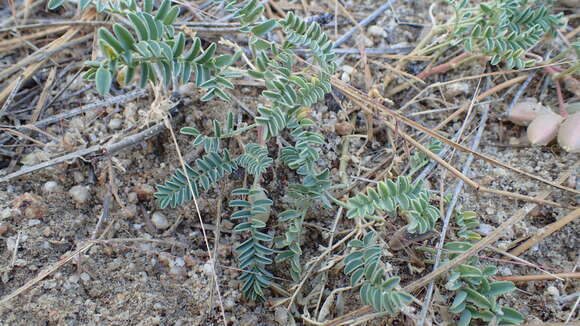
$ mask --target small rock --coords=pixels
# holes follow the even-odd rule
[[[4,225],[0,225],[0,235],[1,235],[8,231],[8,226]]]
[[[513,274],[510,268],[503,266],[504,267],[499,267],[498,270],[499,274],[505,276],[509,276],[513,275]]]
[[[548,286],[546,289],[546,293],[555,298],[559,297],[560,295],[559,289],[554,286]]]
[[[80,274],[80,279],[85,282],[88,282],[90,279],[90,275],[88,273],[84,272]]]
[[[365,46],[368,47],[373,47],[374,45],[374,41],[369,38],[365,36],[364,38],[363,36],[363,41]]]
[[[185,277],[187,275],[187,271],[184,267],[176,266],[178,265],[174,265],[170,267],[169,274],[173,276],[175,276],[181,278]]]
[[[136,216],[137,214],[137,206],[134,204],[129,204],[121,210],[122,215],[127,218],[132,218]]]
[[[368,28],[368,33],[371,35],[379,37],[386,37],[387,35],[386,31],[381,27],[377,25],[373,25]]]
[[[230,310],[234,308],[236,304],[232,297],[226,297],[224,301],[224,309],[229,310]]]
[[[469,84],[461,82],[457,82],[449,84],[446,87],[446,95],[449,97],[455,97],[459,95],[467,94],[468,93],[470,89]]]
[[[179,257],[177,257],[174,262],[176,266],[183,267],[185,266],[185,262],[183,258]]]
[[[123,123],[122,119],[114,118],[109,121],[109,128],[113,130],[117,130],[121,128]]]
[[[73,283],[77,283],[79,281],[79,277],[77,273],[72,274],[74,275],[69,276],[68,281],[68,282]]]
[[[206,275],[212,275],[213,271],[213,265],[211,261],[207,261],[202,267],[203,270]]]
[[[347,65],[343,65],[342,68],[342,70],[346,73],[350,75],[351,74],[354,72],[354,68],[351,66]]]
[[[85,178],[84,174],[78,171],[74,171],[76,172],[73,172],[73,178],[75,182],[76,183],[78,184],[83,182],[85,179]]]
[[[0,220],[6,219],[11,217],[16,214],[17,209],[9,207],[8,207],[4,209],[0,212]]]
[[[78,186],[73,186],[69,191],[69,195],[71,196],[73,200],[80,204],[87,202],[90,196],[90,191],[88,186],[76,185]]]
[[[46,289],[51,289],[56,287],[57,286],[57,282],[52,280],[48,280],[50,281],[47,281],[43,283],[43,287]]]
[[[335,129],[337,134],[341,136],[349,135],[352,132],[353,128],[351,124],[347,122],[340,122],[342,123],[337,123]]]
[[[62,191],[62,187],[55,181],[48,181],[43,185],[42,190],[45,194],[48,194],[60,192]]]
[[[481,223],[478,230],[481,233],[487,236],[488,235],[493,231],[493,227],[491,225],[483,223]]]
[[[341,79],[342,81],[347,83],[350,82],[350,74],[348,74],[345,72],[343,72],[341,76]]]
[[[160,212],[154,212],[151,217],[151,221],[156,228],[160,230],[162,230],[167,229],[170,225],[166,217]]]
[[[48,237],[50,237],[52,234],[51,228],[47,226],[47,227],[44,228],[42,232],[43,236]]]
[[[42,223],[41,222],[39,219],[30,219],[28,222],[28,226],[35,226]]]
[[[127,200],[129,203],[136,204],[138,201],[138,197],[137,193],[133,192],[129,192],[127,196]]]

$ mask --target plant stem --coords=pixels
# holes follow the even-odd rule
[[[345,203],[337,199],[331,195],[327,193],[326,195],[337,205],[344,208],[348,209],[348,205]]]

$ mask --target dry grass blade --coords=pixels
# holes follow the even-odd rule
[[[494,277],[499,281],[525,282],[534,281],[541,281],[561,279],[580,279],[580,272],[572,272],[568,273],[560,273],[551,275],[547,274],[529,275],[504,276]]]
[[[580,215],[580,208],[573,211],[568,214],[563,218],[557,221],[546,226],[540,230],[535,233],[532,237],[514,249],[510,251],[510,254],[517,256],[538,243],[563,227],[577,219]]]
[[[0,52],[11,51],[21,46],[25,45],[25,41],[37,39],[48,35],[58,33],[64,31],[68,29],[68,27],[64,26],[63,27],[59,27],[47,29],[42,31],[22,36],[13,38],[8,40],[0,41]],[[17,46],[8,47],[12,45],[16,45]]]

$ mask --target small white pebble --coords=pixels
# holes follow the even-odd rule
[[[80,274],[80,279],[84,281],[85,282],[89,281],[90,279],[90,275],[88,273],[84,272]]]
[[[113,130],[117,130],[121,128],[123,123],[122,119],[114,118],[109,121],[109,128]]]
[[[559,297],[560,295],[559,289],[554,286],[549,286],[546,288],[546,292],[551,296],[555,298]]]
[[[487,236],[488,235],[493,231],[493,227],[492,226],[488,224],[483,223],[481,224],[480,225],[478,231],[483,234]]]
[[[470,90],[470,88],[469,84],[460,82],[455,82],[457,83],[452,83],[447,85],[446,88],[446,95],[450,97],[455,97],[464,94],[468,94]]]
[[[212,275],[213,271],[213,265],[211,261],[209,261],[203,265],[202,268],[202,269],[206,275]]]
[[[166,229],[170,226],[168,221],[166,217],[160,212],[156,212],[152,214],[151,219],[152,222],[157,229],[162,230]]]
[[[138,202],[138,198],[137,193],[133,192],[129,192],[127,196],[127,201],[134,204]]]
[[[42,190],[45,194],[56,193],[62,191],[62,187],[55,181],[48,181],[43,185]]]
[[[74,171],[76,172],[73,172],[73,178],[76,184],[81,183],[85,180],[84,174],[78,171]]]
[[[509,276],[513,275],[513,274],[510,268],[503,266],[504,267],[499,267],[498,270],[499,274],[505,276]]]
[[[383,37],[387,36],[386,35],[386,31],[381,27],[377,25],[373,25],[368,28],[368,33],[374,36]]]
[[[343,71],[348,74],[352,74],[354,72],[354,68],[351,66],[347,65],[343,65],[342,68]]]
[[[341,80],[344,82],[349,82],[350,80],[350,74],[348,74],[345,72],[343,72],[341,76]]]
[[[174,265],[170,267],[169,273],[174,276],[178,276],[183,277],[187,275],[187,272],[185,268]]]
[[[183,258],[179,257],[177,257],[174,262],[177,266],[181,267],[185,266],[185,262]]]
[[[226,310],[230,310],[234,308],[236,304],[232,297],[226,297],[224,301],[224,307]]]
[[[39,219],[30,219],[28,222],[28,226],[34,226],[42,223],[41,222]]]
[[[71,196],[73,200],[80,204],[87,202],[90,196],[90,191],[88,186],[77,185],[77,186],[72,187],[69,191],[69,195]]]

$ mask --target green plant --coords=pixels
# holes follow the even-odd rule
[[[361,193],[350,199],[347,203],[348,210],[347,215],[348,218],[356,218],[370,220],[383,220],[382,213],[386,213],[390,216],[394,216],[398,213],[407,218],[409,223],[407,227],[408,232],[413,233],[424,233],[434,228],[436,222],[439,217],[439,210],[429,203],[430,195],[423,187],[421,181],[412,184],[410,178],[405,176],[399,176],[395,182],[389,180],[378,183],[376,188],[367,188],[367,194]],[[377,216],[377,212],[381,212],[380,216]]]
[[[475,325],[473,320],[479,319],[492,325],[496,323],[503,324],[518,324],[523,322],[523,316],[517,311],[509,307],[499,305],[497,301],[498,297],[516,290],[513,282],[505,281],[493,281],[492,277],[496,274],[497,268],[493,266],[481,266],[477,257],[471,257],[466,264],[460,264],[451,271],[445,288],[454,292],[454,299],[448,311],[459,315],[458,326]],[[460,228],[456,235],[462,240],[449,242],[444,245],[445,255],[449,260],[472,247],[472,241],[478,241],[481,237],[474,230],[478,229],[479,223],[474,212],[461,212],[456,215],[456,224]]]
[[[396,291],[400,281],[400,277],[387,277],[381,266],[381,256],[382,248],[376,242],[376,232],[368,232],[362,240],[355,239],[350,241],[348,245],[352,250],[350,254],[344,259],[344,273],[350,276],[351,286],[356,286],[362,284],[360,291],[361,300],[364,304],[372,306],[375,311],[393,314],[399,312],[401,308],[413,300],[412,296],[402,291]]]
[[[547,33],[555,34],[554,26],[558,26],[562,24],[560,20],[562,14],[554,15],[549,14],[549,7],[553,1],[539,0],[496,0],[489,2],[483,2],[472,8],[467,0],[447,0],[454,7],[454,17],[451,22],[452,32],[450,36],[455,44],[462,43],[467,52],[478,52],[491,57],[490,64],[495,65],[503,60],[509,68],[514,68],[520,69],[534,65],[533,60],[524,61],[523,55],[538,42]]]
[[[156,12],[153,12],[153,0],[145,0],[142,10],[134,0],[123,0],[119,1],[84,1],[81,5],[82,9],[94,4],[99,12],[106,12],[121,16],[129,23],[126,27],[118,22],[114,24],[111,31],[104,27],[99,28],[98,32],[101,57],[99,61],[91,61],[86,63],[90,68],[84,75],[85,79],[95,81],[97,90],[101,94],[108,93],[115,76],[123,84],[131,83],[139,71],[139,85],[144,88],[149,81],[155,84],[161,79],[166,87],[171,84],[186,83],[194,75],[196,87],[208,90],[201,100],[206,101],[216,96],[225,99],[230,99],[225,90],[234,86],[228,79],[240,76],[238,72],[226,70],[239,58],[240,53],[215,56],[216,46],[213,42],[204,50],[198,37],[192,39],[190,48],[186,51],[186,35],[182,32],[177,32],[173,24],[178,16],[179,6],[171,6],[171,0],[164,0]],[[55,3],[49,3],[49,8],[54,8]]]
[[[426,165],[431,161],[427,155],[420,151],[416,151],[411,158],[410,164],[411,166],[411,170],[408,175],[413,175],[419,170]],[[443,144],[438,140],[434,140],[425,147],[429,150],[434,153],[438,153],[443,149]]]
[[[237,189],[232,191],[232,195],[240,195],[247,196],[249,200],[233,200],[229,202],[230,207],[240,207],[242,209],[232,214],[231,219],[236,220],[240,219],[245,221],[236,225],[234,231],[238,232],[249,231],[251,236],[236,248],[240,263],[239,268],[242,270],[240,278],[244,283],[242,291],[245,296],[253,300],[258,299],[264,301],[264,295],[263,289],[271,285],[272,281],[272,274],[264,267],[272,263],[272,259],[268,257],[275,252],[265,244],[272,241],[273,237],[259,230],[266,227],[265,221],[270,213],[270,208],[273,202],[266,197],[264,190],[258,187],[250,189]]]

